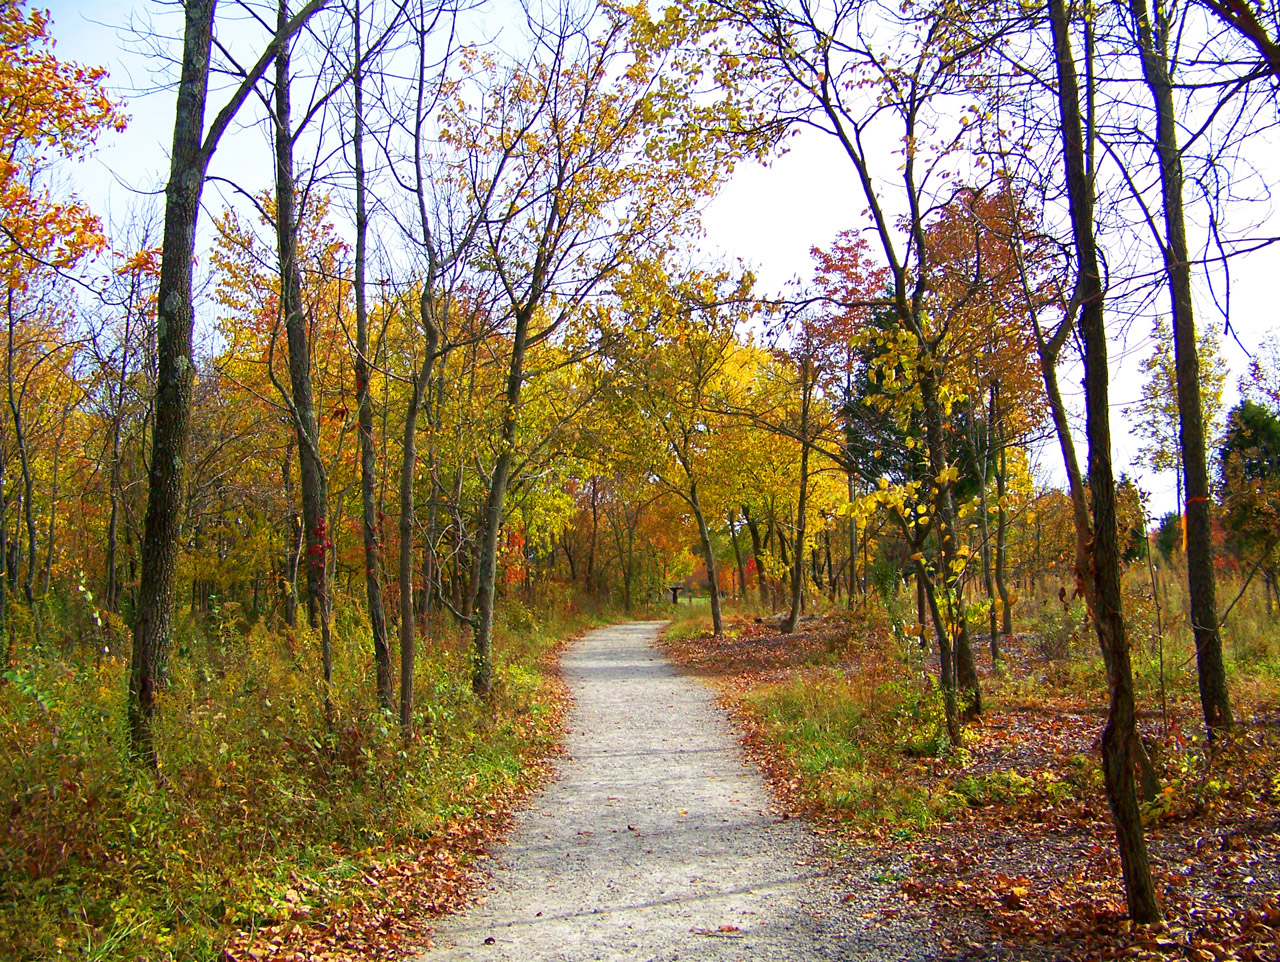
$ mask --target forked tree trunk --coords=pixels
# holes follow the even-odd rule
[[[184,5],[184,37],[166,201],[160,276],[157,293],[157,376],[147,508],[142,548],[142,568],[134,630],[129,679],[128,724],[131,751],[156,769],[158,765],[152,730],[156,688],[163,683],[172,636],[174,589],[183,505],[185,465],[195,371],[192,353],[193,322],[192,270],[199,205],[209,161],[220,138],[281,47],[325,2],[312,0],[275,37],[204,133],[215,0],[188,0]]]
[[[215,0],[188,0],[184,7],[185,28],[169,179],[166,189],[163,249],[157,299],[157,379],[147,508],[142,549],[142,566],[129,676],[128,721],[131,750],[154,769],[158,767],[152,727],[157,687],[163,686],[172,639],[172,618],[184,489],[184,472],[195,370],[192,355],[194,309],[191,294],[196,225],[208,158],[202,147]]]

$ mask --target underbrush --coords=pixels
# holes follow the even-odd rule
[[[739,702],[760,734],[759,746],[776,743],[798,776],[798,793],[811,799],[814,809],[870,827],[881,823],[922,828],[949,809],[947,792],[936,792],[911,777],[916,766],[910,759],[938,754],[947,741],[941,702],[936,691],[925,685],[887,682],[871,686],[839,669],[809,669],[793,677],[746,691]]]
[[[513,603],[497,638],[496,693],[485,703],[470,692],[468,635],[437,626],[418,657],[416,739],[403,744],[395,717],[376,708],[368,631],[347,611],[335,621],[333,713],[325,722],[315,637],[304,629],[229,631],[223,623],[184,627],[172,661],[172,684],[159,696],[156,738],[162,763],[158,778],[128,759],[124,728],[127,663],[119,653],[50,651],[37,644],[18,650],[0,686],[0,792],[7,809],[7,831],[0,843],[0,957],[30,959],[218,959],[229,937],[277,921],[317,918],[350,879],[358,879],[397,852],[447,837],[483,834],[537,777],[537,761],[554,749],[562,700],[551,657],[558,643],[588,620],[573,613],[549,617]]]
[[[1128,924],[1098,752],[1107,706],[1106,682],[1096,643],[1078,599],[1050,597],[1021,604],[1014,636],[1001,639],[1001,661],[992,665],[984,632],[972,635],[985,700],[982,716],[965,726],[960,747],[948,742],[937,683],[937,652],[923,652],[906,626],[910,612],[886,608],[820,619],[785,637],[771,625],[734,621],[719,640],[688,623],[665,633],[666,648],[685,669],[712,682],[744,731],[748,749],[789,811],[813,817],[855,870],[895,884],[884,917],[945,907],[946,929],[962,943],[987,933],[1030,957],[1081,957],[1160,957],[1273,959],[1280,914],[1276,819],[1280,798],[1280,696],[1275,617],[1264,610],[1257,594],[1246,593],[1229,615],[1224,644],[1237,731],[1214,752],[1207,751],[1183,591],[1170,575],[1153,590],[1130,572],[1124,596],[1141,734],[1159,784],[1141,808],[1167,928],[1158,940]],[[1223,579],[1224,607],[1240,588]]]

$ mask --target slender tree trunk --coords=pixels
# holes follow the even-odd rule
[[[561,546],[568,563],[571,583],[577,583],[577,577],[575,560],[570,548],[567,529],[562,535],[561,542]]]
[[[283,615],[285,624],[291,628],[296,628],[298,606],[297,577],[303,542],[301,521],[295,506],[292,466],[292,456],[296,435],[291,432],[286,441],[285,457],[282,466],[282,485],[286,503],[289,507],[286,523],[286,542],[280,589],[284,610]]]
[[[1094,235],[1093,190],[1086,168],[1084,139],[1079,110],[1080,99],[1070,40],[1070,27],[1064,0],[1049,0],[1048,11],[1053,38],[1066,186],[1078,267],[1077,287],[1073,299],[1080,307],[1080,330],[1084,343],[1086,427],[1089,449],[1089,480],[1093,502],[1093,579],[1096,608],[1093,620],[1106,661],[1110,705],[1102,740],[1104,780],[1114,821],[1130,917],[1137,923],[1152,923],[1160,919],[1134,783],[1135,710],[1131,670],[1121,603],[1118,540],[1115,515],[1115,488],[1111,465],[1106,337],[1103,292]]]
[[[327,523],[327,478],[320,451],[311,372],[311,356],[308,325],[302,296],[301,267],[298,261],[298,219],[293,154],[294,138],[290,117],[290,57],[286,46],[276,58],[275,83],[276,222],[281,285],[280,308],[286,326],[292,411],[298,442],[303,521],[306,545],[309,624],[321,632],[322,672],[326,710],[330,704],[332,675],[332,650],[328,582],[328,553],[331,541]],[[288,20],[287,0],[279,0],[277,26],[282,33]]]
[[[756,565],[757,580],[759,593],[759,602],[762,607],[768,607],[768,582],[766,576],[759,527],[757,521],[751,518],[748,507],[743,503],[742,508],[743,514],[751,540],[753,557]]]
[[[850,509],[848,522],[849,564],[848,591],[848,607],[851,611],[854,606],[857,583],[857,570],[858,540],[857,522],[854,513]],[[850,468],[846,473],[848,503],[852,506],[855,499],[855,485],[853,472]]]
[[[1211,524],[1211,499],[1206,456],[1190,264],[1183,207],[1183,177],[1167,48],[1169,26],[1158,7],[1154,26],[1145,0],[1129,0],[1129,8],[1136,24],[1144,78],[1156,108],[1156,149],[1160,173],[1166,237],[1162,246],[1172,305],[1176,387],[1179,413],[1179,443],[1186,490],[1186,548],[1191,617],[1196,649],[1200,699],[1210,742],[1229,731],[1233,724],[1218,621]]]
[[[718,569],[709,531],[701,505],[696,479],[690,477],[690,485],[689,502],[698,525],[699,536],[707,569],[713,625],[713,635],[719,638],[723,633],[723,621],[718,586]]]
[[[780,628],[781,633],[790,634],[795,631],[801,612],[805,574],[804,548],[806,529],[810,446],[808,442],[808,390],[802,401],[802,430],[803,436],[800,469],[800,485],[798,495],[792,574],[790,609]]]
[[[1006,505],[1007,485],[1007,463],[1004,437],[999,435],[998,440],[1001,446],[996,477],[997,513],[995,564],[995,581],[1001,604],[1002,624],[1003,633],[1007,637],[1012,635],[1012,607],[1006,581],[1008,514]]]
[[[591,529],[586,568],[586,585],[588,593],[594,597],[597,593],[596,558],[596,551],[598,524],[598,479],[593,477],[590,482]]]
[[[829,599],[833,604],[837,601],[839,593],[839,586],[836,569],[833,564],[831,545],[830,527],[824,524],[824,548],[826,579]]]
[[[969,636],[963,586],[959,576],[958,530],[951,483],[935,481],[932,486],[937,520],[943,575],[942,584],[944,604],[940,606],[947,622],[937,625],[941,634],[950,633],[946,641],[954,646],[957,688],[965,694],[964,713],[966,718],[974,718],[982,712],[981,691]],[[925,368],[919,378],[930,473],[935,479],[943,476],[948,466],[941,407],[936,378],[932,368]]]
[[[920,627],[920,641],[922,648],[926,643],[926,633],[928,621],[928,605],[924,580],[917,569],[915,581],[916,585],[916,600],[917,622]]]
[[[27,561],[23,583],[23,591],[28,607],[34,609],[34,575],[37,564],[37,540],[33,504],[33,485],[31,475],[27,439],[15,386],[14,360],[16,352],[15,336],[16,330],[16,318],[14,312],[14,289],[7,290],[6,307],[8,326],[8,336],[6,362],[6,376],[8,401],[15,432],[15,441],[18,452],[23,486],[23,516],[27,533]]]
[[[353,74],[354,115],[353,120],[353,145],[355,165],[355,218],[354,287],[356,322],[356,354],[354,362],[357,393],[362,523],[365,563],[365,584],[373,647],[378,700],[383,710],[390,711],[394,703],[394,686],[381,581],[381,556],[375,500],[376,466],[373,432],[373,416],[370,392],[370,378],[366,275],[368,220],[366,205],[366,174],[363,149],[364,120],[363,103],[363,52],[361,46],[361,10],[359,0],[355,0],[353,11],[355,62]]]
[[[45,563],[43,575],[42,595],[47,595],[50,588],[51,574],[55,545],[57,507],[59,495],[59,482],[61,449],[65,436],[69,415],[73,405],[67,404],[64,409],[59,432],[55,442],[53,462],[53,469],[46,541]]]
[[[736,512],[731,508],[728,517],[728,522],[732,545],[738,577],[740,596],[744,603],[747,597],[746,574],[739,542],[738,529],[736,521]]]
[[[476,583],[478,608],[474,633],[474,657],[473,690],[485,698],[491,694],[493,685],[492,638],[499,533],[501,528],[505,498],[514,457],[515,439],[523,380],[523,365],[532,310],[538,298],[531,298],[529,305],[517,312],[504,403],[500,451],[495,463],[483,516]]]
[[[425,286],[420,295],[420,320],[427,339],[423,361],[413,385],[412,393],[405,415],[400,482],[399,609],[400,671],[400,720],[402,736],[407,741],[413,737],[414,685],[416,645],[416,627],[413,605],[414,541],[414,494],[417,457],[416,438],[418,415],[429,385],[440,342],[440,330],[434,318],[433,292]]]
[[[120,376],[116,386],[115,409],[112,422],[111,466],[109,474],[109,495],[110,509],[107,541],[105,607],[112,612],[119,612],[120,590],[117,568],[118,524],[119,507],[122,494],[120,487],[120,451],[125,391],[127,386],[130,339],[133,311],[131,306],[126,314],[121,353]]]
[[[983,456],[979,466],[980,483],[979,494],[979,523],[980,527],[982,572],[984,589],[989,606],[989,643],[993,669],[1000,661],[1000,653],[997,632],[998,616],[993,571],[993,566],[987,483],[985,476],[986,452],[981,452]],[[975,445],[975,453],[979,447]]]
[[[5,662],[6,666],[12,666],[14,662],[14,645],[12,632],[7,615],[7,593],[8,581],[4,569],[8,555],[7,530],[7,498],[5,490],[7,459],[4,455],[5,439],[0,431],[0,640],[4,641],[6,653]]]

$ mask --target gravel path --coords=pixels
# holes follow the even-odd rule
[[[510,842],[496,853],[496,866],[489,896],[465,914],[442,920],[423,962],[443,960],[698,960],[927,959],[932,955],[909,924],[869,929],[857,916],[866,909],[865,899],[828,879],[812,838],[798,821],[777,821],[761,777],[744,765],[733,730],[705,687],[676,673],[653,643],[661,623],[633,623],[592,632],[564,655],[562,672],[575,700],[557,780],[518,818]]]

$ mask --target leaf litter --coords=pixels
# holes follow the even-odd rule
[[[941,757],[913,757],[900,746],[867,763],[873,791],[907,786],[930,801],[930,817],[910,823],[885,817],[868,819],[833,801],[828,772],[810,771],[778,722],[761,709],[761,695],[821,671],[849,678],[903,666],[882,635],[841,615],[809,620],[791,637],[765,622],[736,620],[723,636],[666,637],[663,647],[683,669],[712,683],[740,729],[747,752],[764,773],[788,816],[806,817],[814,828],[869,922],[910,917],[927,920],[947,957],[970,959],[1185,959],[1191,962],[1278,962],[1280,949],[1280,732],[1274,694],[1254,699],[1230,744],[1209,755],[1198,735],[1198,704],[1184,692],[1169,704],[1167,735],[1156,712],[1140,718],[1159,775],[1162,793],[1145,807],[1149,848],[1165,921],[1153,926],[1134,926],[1127,918],[1112,825],[1097,760],[1106,696],[1083,686],[1064,684],[1037,654],[1033,639],[1005,638],[1001,673],[995,674],[986,657],[982,681],[993,705],[970,727],[964,749]],[[847,737],[885,736],[872,725]],[[868,878],[880,883],[872,894],[865,891]]]

